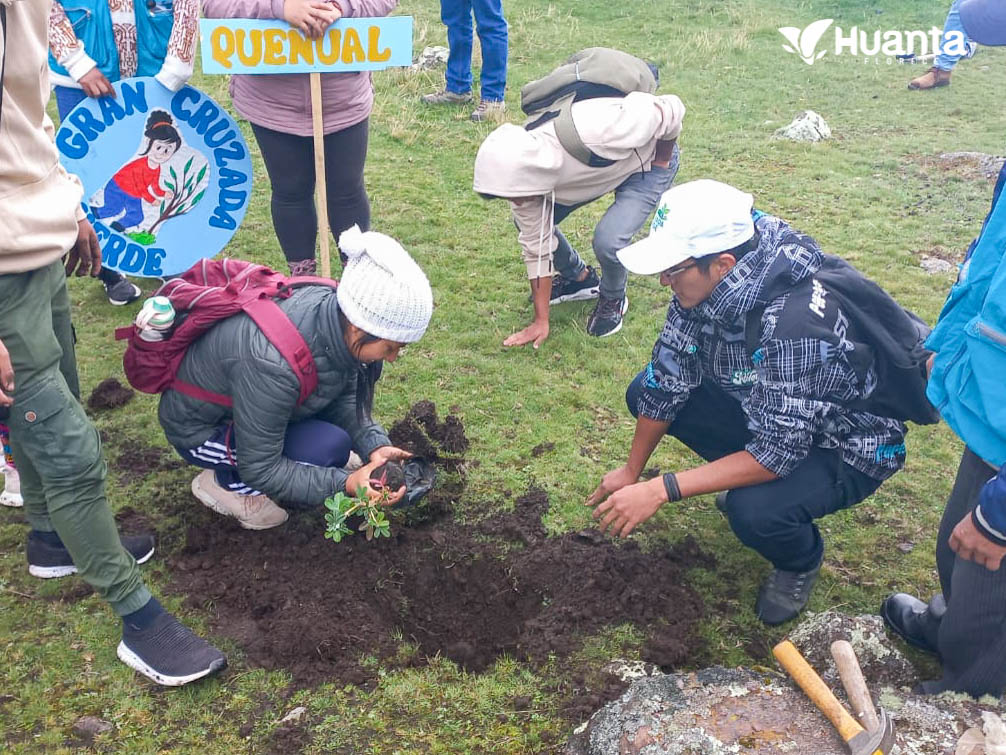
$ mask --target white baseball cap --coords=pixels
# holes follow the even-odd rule
[[[628,271],[638,274],[655,274],[675,266],[689,258],[698,258],[729,250],[752,238],[755,231],[752,216],[753,196],[721,182],[707,179],[700,179],[673,187],[663,194],[653,219],[648,237],[626,247],[615,254]]]

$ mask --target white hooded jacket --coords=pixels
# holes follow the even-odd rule
[[[686,108],[677,96],[635,92],[620,98],[600,98],[581,101],[572,106],[573,121],[585,146],[600,156],[615,161],[608,167],[590,167],[568,154],[561,145],[551,121],[531,131],[512,124],[504,124],[490,133],[479,149],[475,164],[473,188],[477,193],[510,199],[529,279],[552,274],[552,257],[558,242],[553,230],[553,204],[575,205],[595,200],[612,191],[633,173],[650,170],[658,142],[678,138]]]
[[[54,127],[45,109],[50,95],[47,60],[48,51],[47,28],[51,0],[0,0],[7,9],[6,59],[3,80],[3,105],[0,117],[0,275],[39,269],[61,258],[76,241],[79,220],[85,218],[80,203],[83,191],[80,181],[62,169],[53,139]],[[4,44],[0,36],[0,52]]]

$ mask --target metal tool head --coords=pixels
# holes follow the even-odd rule
[[[871,731],[863,731],[853,737],[847,742],[851,755],[891,755],[895,742],[893,722],[883,708],[878,709],[879,727]]]

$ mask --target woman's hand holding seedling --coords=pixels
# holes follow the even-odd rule
[[[373,471],[385,463],[385,459],[376,452],[371,457],[371,461],[349,475],[346,482],[346,491],[357,491],[357,497],[364,498],[377,505],[390,506],[396,504],[404,497],[406,490],[404,485],[395,491],[388,491],[375,485],[371,478]]]

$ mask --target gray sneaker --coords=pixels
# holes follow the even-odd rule
[[[433,105],[451,105],[464,104],[472,101],[473,97],[472,92],[462,93],[457,93],[445,89],[438,92],[421,96],[421,101],[426,104]]]
[[[813,569],[805,572],[796,572],[773,569],[761,586],[755,607],[758,618],[764,623],[770,625],[781,624],[796,617],[806,606],[821,568],[820,564]]]
[[[105,290],[110,304],[114,306],[123,306],[133,302],[140,298],[142,294],[141,289],[123,276],[118,280],[111,284],[104,284]]]
[[[503,121],[505,117],[505,102],[501,100],[499,101],[492,101],[483,99],[472,113],[470,119],[474,122],[492,122],[499,123]]]

